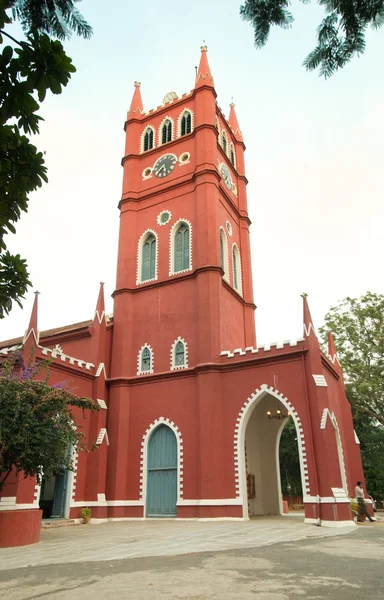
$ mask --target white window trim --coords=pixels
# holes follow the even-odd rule
[[[194,131],[194,113],[190,108],[186,107],[180,114],[177,121],[177,138],[181,137],[185,137]],[[183,116],[189,112],[191,115],[191,132],[182,136],[181,135],[181,124]]]
[[[221,241],[221,236],[223,232],[224,238],[224,272],[223,277],[229,284],[230,280],[229,268],[228,251],[228,241],[225,229],[223,226],[220,226],[220,233],[219,244]],[[220,252],[220,267],[221,265],[221,250]]]
[[[152,149],[145,151],[145,153],[146,153],[156,148],[156,131],[154,127],[150,125],[146,126],[141,135],[140,144],[140,154],[144,153],[144,139],[146,133],[148,129],[152,129],[153,133],[153,145]]]
[[[193,247],[192,240],[192,226],[191,222],[187,219],[181,218],[173,225],[170,231],[169,257],[169,276],[178,275],[182,273],[188,272],[192,270],[192,251]],[[189,228],[189,236],[190,250],[189,257],[190,261],[189,268],[174,272],[174,241],[176,232],[178,227],[181,223],[185,223]]]
[[[163,209],[159,214],[157,218],[157,222],[159,226],[164,226],[170,223],[170,222],[172,218],[172,214],[170,210],[168,209]],[[163,222],[161,221],[161,217],[164,213],[168,213],[169,215],[169,219],[167,222]]]
[[[158,278],[158,234],[153,229],[148,229],[143,232],[138,242],[137,257],[136,285],[146,284],[152,281],[156,281]],[[148,238],[152,233],[156,239],[156,246],[155,269],[155,277],[144,281],[141,280],[142,266],[142,252],[143,246]]]
[[[137,375],[153,374],[154,372],[154,353],[152,347],[147,343],[145,343],[140,349],[138,354],[137,363]],[[145,370],[141,370],[142,354],[145,348],[148,348],[150,352],[150,369]]]
[[[241,258],[239,249],[236,243],[232,243],[232,265],[233,285],[234,289],[242,296],[243,294],[242,277]],[[234,261],[236,260],[234,257],[234,251],[236,251],[237,255],[237,264],[238,270],[237,268],[238,276],[238,287],[235,286],[234,275],[235,271],[234,266]]]
[[[221,146],[224,153],[228,156],[228,152],[229,144],[228,137],[226,131],[223,129],[221,132]],[[226,142],[226,150],[224,150],[223,142],[222,141],[224,136],[225,136]]]
[[[158,147],[165,146],[175,139],[175,125],[174,120],[171,116],[166,116],[162,121],[160,124],[158,131]],[[167,120],[171,121],[172,126],[172,130],[171,141],[169,142],[162,143],[162,128],[164,124]]]
[[[188,347],[187,343],[184,339],[179,336],[173,343],[171,347],[170,357],[171,365],[171,370],[178,370],[188,368]],[[178,342],[182,342],[184,346],[184,355],[185,359],[183,365],[176,365],[176,346]]]
[[[236,154],[235,148],[233,143],[231,142],[229,146],[229,157],[232,167],[234,167],[236,170],[237,165]],[[232,164],[231,157],[231,150],[233,150],[234,160],[234,164]]]

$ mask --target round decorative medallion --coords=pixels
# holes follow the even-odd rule
[[[166,210],[160,213],[157,218],[157,223],[160,225],[164,225],[170,222],[172,216],[170,211]]]
[[[148,178],[152,175],[152,169],[149,167],[148,167],[144,169],[142,173],[143,178],[147,179]]]
[[[189,162],[190,158],[190,153],[186,152],[181,155],[180,155],[179,159],[180,163],[185,163]]]

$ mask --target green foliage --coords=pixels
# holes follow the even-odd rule
[[[8,477],[12,471],[23,472],[25,477],[36,475],[39,481],[43,472],[57,473],[64,468],[73,470],[73,462],[67,448],[73,447],[76,451],[89,450],[84,443],[84,435],[78,422],[74,425],[73,407],[78,407],[82,412],[99,410],[98,405],[88,398],[79,398],[68,389],[65,383],[52,386],[48,385],[48,362],[42,362],[35,367],[22,365],[21,357],[15,357],[11,360],[3,363],[0,374],[0,492],[4,486]],[[37,381],[36,377],[41,377],[44,371],[46,372],[45,379]]]
[[[298,449],[297,436],[295,425],[291,417],[286,424],[281,435],[279,449],[281,484],[283,495],[302,496],[302,488],[300,464]]]
[[[80,512],[80,516],[85,520],[89,520],[92,516],[92,510],[88,507],[83,507]]]
[[[310,71],[319,68],[319,73],[326,78],[332,76],[337,70],[342,68],[355,56],[363,53],[365,49],[365,37],[367,28],[378,29],[384,25],[384,0],[316,0],[324,9],[326,15],[319,26],[317,32],[317,45],[304,61],[304,66]],[[292,13],[288,9],[291,4],[291,0],[247,0],[240,8],[240,13],[244,20],[249,21],[254,29],[254,37],[256,49],[264,46],[268,40],[271,26],[276,25],[286,29],[290,28],[294,20]],[[310,3],[311,0],[300,0],[304,3]]]
[[[364,469],[367,492],[380,503],[384,500],[384,470],[383,466],[384,446],[384,428],[373,424],[371,419],[366,415],[360,413],[354,420],[354,426],[360,442],[360,448]]]
[[[0,319],[9,313],[14,300],[20,305],[30,284],[26,263],[19,255],[11,256],[7,250],[5,236],[9,233],[15,233],[15,226],[23,212],[27,212],[30,193],[41,187],[43,183],[48,181],[44,157],[30,141],[28,135],[39,133],[39,125],[43,118],[37,113],[48,92],[60,95],[76,70],[63,48],[61,42],[50,37],[55,36],[63,40],[70,37],[71,30],[86,38],[90,37],[92,30],[74,6],[74,0],[0,0],[0,227]],[[15,18],[20,20],[26,35],[26,40],[17,41],[5,29],[11,22],[9,8]],[[3,45],[11,40],[15,46]]]
[[[355,418],[360,412],[367,415],[384,425],[384,295],[368,292],[360,298],[346,298],[338,305],[330,309],[325,317],[325,326],[319,330],[324,339],[328,331],[332,331],[340,362],[344,373],[347,397],[350,402]]]

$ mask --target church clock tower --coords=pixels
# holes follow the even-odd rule
[[[122,197],[119,206],[121,214],[116,289],[114,293],[114,328],[111,377],[129,377],[167,371],[177,366],[175,357],[170,356],[170,348],[177,339],[185,345],[183,366],[194,367],[200,364],[217,362],[222,348],[255,346],[254,314],[249,239],[249,224],[244,167],[244,145],[233,103],[227,120],[216,102],[216,93],[207,58],[207,48],[203,45],[194,89],[180,98],[173,93],[167,95],[162,106],[144,113],[139,83],[135,82],[135,90],[125,126],[126,138]],[[178,362],[182,361],[180,344]]]

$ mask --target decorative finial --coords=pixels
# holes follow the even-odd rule
[[[35,296],[39,295],[41,293],[37,290],[34,292]]]
[[[207,52],[208,49],[206,45],[205,44],[200,48],[201,50],[201,52]]]
[[[234,104],[233,99],[232,97],[232,102],[230,103],[230,107],[235,107],[235,102]]]
[[[100,285],[104,285],[106,283],[102,281],[101,280]]]
[[[301,294],[302,299],[303,298],[305,298],[309,295],[308,294],[304,292],[304,293]]]
[[[134,84],[135,87],[140,87],[141,86],[141,82],[135,81]]]

